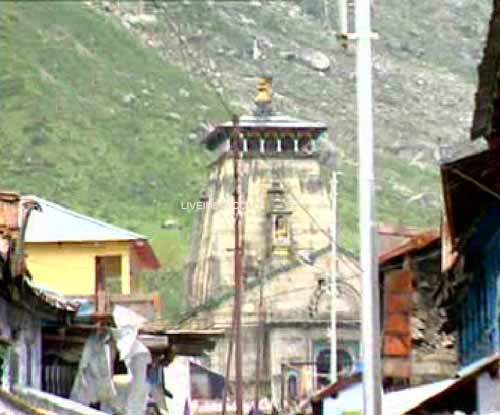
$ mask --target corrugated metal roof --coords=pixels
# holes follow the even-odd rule
[[[491,206],[498,206],[500,187],[500,149],[485,151],[442,164],[441,173],[443,196],[445,206],[449,236],[454,248],[463,247],[464,243],[476,226],[476,222]]]
[[[446,393],[460,393],[460,391],[454,391],[453,388],[477,376],[482,372],[498,364],[499,360],[499,353],[484,359],[483,359],[467,369],[457,373],[457,377],[436,382],[408,388],[402,390],[384,393],[382,397],[383,411],[384,415],[402,415],[416,412],[435,402],[446,402]],[[314,401],[327,400],[331,403],[337,403],[337,407],[345,407],[350,410],[355,410],[362,402],[363,396],[360,378],[352,377],[347,381],[341,380],[336,383],[329,386],[316,394],[311,400]],[[355,388],[355,394],[344,394],[343,391]],[[331,399],[332,393],[339,393],[336,399]]]
[[[418,251],[427,247],[440,239],[440,234],[438,230],[428,230],[426,231],[420,231],[419,233],[415,232],[414,234],[399,234],[401,237],[399,245],[395,243],[386,250],[382,250],[379,255],[379,264],[383,265],[393,259],[415,251]],[[387,235],[379,231],[380,238],[383,239]],[[410,235],[412,236],[405,236]]]
[[[33,294],[39,297],[43,301],[52,307],[57,309],[76,313],[79,309],[80,303],[73,299],[67,298],[60,294],[38,285],[32,281],[25,279],[26,285],[32,290]]]
[[[382,407],[384,415],[405,415],[420,405],[427,400],[441,393],[455,384],[458,380],[452,379],[442,381],[382,394]],[[338,414],[349,412],[358,412],[363,406],[363,388],[359,377],[345,384],[345,387],[335,390],[335,384],[324,390],[324,395],[315,395],[322,397],[318,400],[323,401],[323,413]],[[336,397],[332,397],[335,393],[339,393]],[[334,393],[327,393],[332,390]],[[336,383],[340,385],[341,381]],[[313,397],[313,401],[316,401]]]
[[[41,205],[42,211],[33,211],[29,220],[26,233],[26,242],[30,243],[35,242],[72,242],[95,241],[125,241],[142,239],[146,239],[145,236],[123,229],[96,219],[73,211],[53,202],[41,198],[36,196],[23,196],[22,201],[32,200],[37,202]]]

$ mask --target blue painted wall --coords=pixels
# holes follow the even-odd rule
[[[459,352],[461,365],[465,366],[494,353],[500,351],[499,331],[500,325],[500,211],[497,207],[490,210],[480,223],[474,236],[467,247],[467,261],[473,264],[473,277],[464,300],[459,306]]]

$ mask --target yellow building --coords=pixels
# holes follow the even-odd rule
[[[62,206],[35,196],[24,196],[24,200],[33,200],[39,203],[42,211],[33,211],[29,219],[25,237],[28,269],[37,285],[70,296],[86,296],[95,294],[96,284],[102,283],[109,294],[135,294],[141,284],[138,280],[140,271],[144,269],[158,270],[159,263],[146,237],[114,226],[70,210]]]

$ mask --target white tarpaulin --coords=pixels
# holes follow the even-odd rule
[[[383,396],[383,411],[384,415],[402,415],[415,408],[428,399],[439,394],[457,382],[457,379],[451,379],[424,385],[388,393]]]
[[[85,344],[80,361],[77,373],[70,396],[71,400],[87,405],[99,402],[105,407],[116,410],[116,393],[112,379],[112,360],[110,344],[111,339],[109,335],[95,333],[90,335]]]
[[[340,392],[337,398],[326,398],[323,402],[323,415],[342,415],[347,412],[351,413],[359,412],[361,415],[363,408],[363,390],[362,383],[358,383]]]
[[[141,316],[128,308],[121,306],[115,306],[113,312],[113,318],[117,327],[113,333],[120,356],[120,360],[123,360],[131,377],[131,381],[128,390],[126,406],[126,411],[127,415],[144,415],[147,403],[149,390],[149,386],[146,379],[147,367],[152,361],[151,354],[146,346],[137,339],[138,329],[146,320]]]
[[[189,409],[191,406],[191,401],[190,390],[191,386],[190,379],[190,365],[189,358],[180,356],[177,356],[170,365],[163,369],[164,371],[165,387],[172,393],[173,397],[172,399],[166,399],[168,411],[170,415],[185,415],[186,404]],[[218,409],[220,409],[220,405],[219,403]]]

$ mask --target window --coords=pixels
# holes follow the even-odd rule
[[[330,348],[327,347],[320,349],[315,359],[316,365],[317,387],[320,388],[327,385],[329,383],[330,365]],[[354,368],[354,359],[348,351],[341,349],[337,349],[337,373],[341,376],[347,376],[351,374]]]
[[[347,351],[340,349],[341,350],[337,350],[337,364],[338,372],[343,375],[348,375],[352,373],[354,366],[354,364],[352,356]]]
[[[287,384],[287,393],[288,399],[295,400],[298,398],[298,378],[296,373],[290,373],[288,377]]]
[[[10,354],[9,371],[9,375],[10,381],[12,385],[17,385],[19,382],[19,357],[16,351],[12,350]]]
[[[118,256],[102,256],[96,257],[96,284],[97,288],[100,288],[111,294],[122,294],[122,280],[121,276],[122,272],[121,267],[121,256],[117,255]]]
[[[320,350],[316,358],[316,370],[317,384],[317,388],[321,388],[329,384],[330,362],[330,348],[325,348]]]
[[[278,215],[275,217],[274,226],[275,238],[278,239],[282,239],[287,238],[288,234],[287,226],[285,217],[282,215]]]
[[[282,139],[282,152],[287,152],[289,153],[294,152],[294,141],[292,137],[287,136]]]
[[[5,370],[8,366],[7,362],[8,354],[8,346],[5,345],[0,343],[0,385],[1,387],[4,378],[5,372]]]
[[[265,152],[268,153],[273,153],[277,151],[277,140],[272,138],[266,138],[265,141]]]
[[[32,378],[33,357],[32,354],[32,345],[28,342],[25,343],[26,355],[26,378],[25,382],[26,386],[30,387],[33,385]]]
[[[260,152],[260,142],[258,138],[254,137],[249,137],[247,141],[248,149],[249,152],[258,153]]]

